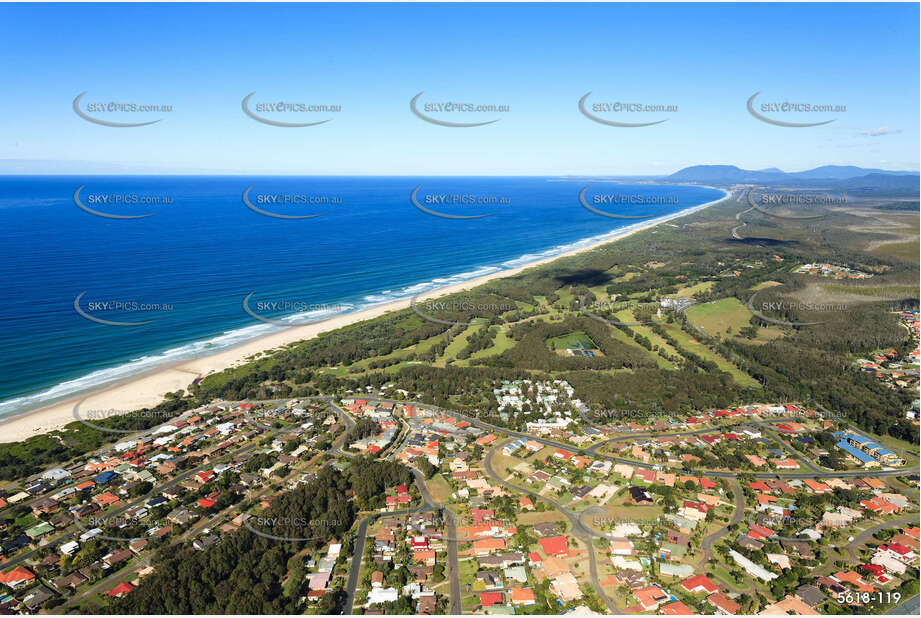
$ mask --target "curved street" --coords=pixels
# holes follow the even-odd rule
[[[344,608],[345,613],[351,613],[357,588],[359,574],[369,525],[378,518],[385,515],[394,516],[410,514],[416,512],[436,511],[444,513],[448,532],[448,575],[450,582],[449,613],[460,614],[462,609],[459,575],[456,522],[453,512],[433,498],[427,488],[422,474],[416,467],[410,467],[425,506],[413,509],[407,509],[391,512],[371,514],[363,518],[358,526],[354,548],[345,590],[347,596]],[[348,431],[355,425],[355,421],[330,398],[323,398],[327,403],[345,422],[347,427],[340,444],[331,449],[333,453],[349,458],[355,457],[355,454],[345,452],[341,448]]]
[[[741,487],[736,479],[731,479],[730,486],[734,495],[734,513],[727,525],[719,530],[707,536],[701,542],[702,556],[697,565],[698,570],[702,570],[712,555],[712,548],[713,544],[728,532],[730,526],[740,523],[744,519],[745,503],[745,499]]]
[[[574,535],[586,544],[589,561],[591,579],[596,592],[603,601],[611,613],[622,613],[614,601],[607,596],[603,589],[598,576],[597,560],[592,540],[596,533],[585,526],[578,515],[568,510],[562,505],[550,498],[528,489],[519,487],[508,482],[496,473],[492,465],[492,458],[497,451],[513,440],[508,439],[489,450],[484,459],[484,466],[487,473],[492,479],[505,487],[525,494],[548,503],[565,516],[569,521]]]
[[[482,429],[511,436],[488,451],[484,459],[485,470],[494,481],[507,488],[543,501],[565,516],[571,525],[572,533],[587,545],[591,580],[594,588],[611,613],[620,613],[616,603],[605,594],[598,577],[598,565],[592,538],[603,536],[583,523],[580,516],[552,499],[525,488],[513,485],[498,475],[493,467],[492,457],[514,438],[533,440],[543,445],[575,453],[581,450],[572,445],[490,424],[480,419],[427,404],[420,404],[445,414],[452,415]],[[355,596],[368,527],[381,515],[398,515],[424,511],[437,511],[444,514],[448,542],[449,610],[450,614],[460,614],[462,610],[458,556],[457,523],[452,511],[432,497],[419,470],[411,468],[424,505],[415,509],[365,515],[359,523],[345,591],[347,595],[345,611],[350,612]],[[912,468],[877,470],[822,471],[808,459],[795,451],[794,455],[807,465],[811,472],[779,473],[747,473],[752,477],[762,479],[860,478],[865,476],[892,477],[917,471]],[[735,512],[727,525],[704,538],[701,544],[703,554],[697,568],[702,568],[711,555],[712,546],[727,533],[729,526],[740,522],[744,516],[745,502],[737,478],[740,473],[722,470],[700,470],[697,475],[728,479],[735,498]],[[709,433],[715,429],[700,429],[669,433],[641,433],[614,437],[595,443],[583,450],[590,456],[645,469],[659,468],[655,465],[598,452],[608,444],[645,438],[676,437]],[[333,397],[321,396],[308,399],[323,401],[345,424],[345,432],[333,442],[328,452],[336,456],[351,458],[356,455],[343,450],[346,437],[355,422],[347,412],[337,405]],[[220,457],[189,470],[115,511],[113,517],[132,507],[143,503],[154,494],[180,482],[224,459]],[[880,530],[902,523],[917,522],[916,514],[878,524],[862,532],[846,549],[856,560],[856,550]],[[4,566],[10,568],[34,556],[36,549],[10,559]],[[416,402],[367,397],[371,401],[421,405]],[[759,420],[751,423],[768,428],[782,420]],[[782,440],[772,429],[767,429],[769,438],[783,447]],[[52,540],[58,543],[72,536],[76,532],[67,532]],[[911,608],[919,603],[916,598],[903,603],[900,607]],[[256,445],[250,445],[233,454],[238,455],[253,449]],[[266,435],[283,431],[270,429]],[[145,430],[136,435],[143,435],[153,430]],[[103,453],[109,446],[99,450]]]
[[[853,541],[847,541],[847,544],[841,548],[848,553],[852,561],[856,562],[859,556],[859,551],[866,543],[872,539],[875,534],[885,529],[896,527],[913,523],[918,525],[918,514],[910,514],[890,520],[872,526],[864,530],[855,537]],[[823,566],[818,572],[826,575],[838,568],[831,562]]]

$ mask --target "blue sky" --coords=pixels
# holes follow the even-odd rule
[[[0,78],[7,87],[0,109],[0,171],[16,171],[18,161],[46,161],[25,165],[24,170],[160,172],[222,171],[261,174],[540,175],[658,174],[695,164],[722,163],[753,169],[775,166],[794,171],[832,163],[917,171],[919,146],[918,4],[633,5],[629,4],[233,5],[18,5],[0,4],[0,22],[5,24]],[[330,123],[308,128],[280,128],[261,124],[242,114],[241,99],[255,90],[254,102],[288,101],[342,105],[341,113],[308,115],[310,120],[334,117]],[[109,128],[80,119],[71,108],[74,97],[86,90],[85,101],[127,101],[173,105],[171,113],[99,115],[123,122],[163,118],[159,124],[135,128]],[[508,105],[508,113],[439,115],[449,121],[502,120],[479,128],[448,128],[424,122],[410,113],[409,100],[422,90],[426,100]],[[754,119],[745,108],[748,97],[761,90],[759,101],[789,101],[847,105],[847,112],[775,116],[795,122],[836,119],[828,125],[806,128],[779,127]],[[678,106],[678,112],[604,116],[634,122],[667,118],[667,123],[641,128],[609,127],[587,119],[576,104],[590,90],[590,103],[620,101]],[[285,121],[302,121],[304,114],[267,115]]]

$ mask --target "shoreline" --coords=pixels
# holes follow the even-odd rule
[[[576,255],[622,239],[680,217],[692,214],[730,198],[732,191],[706,185],[694,185],[714,189],[725,193],[722,197],[675,213],[613,231],[596,241],[521,265],[434,289],[415,296],[406,297],[305,325],[293,326],[249,340],[212,354],[161,365],[77,395],[67,396],[62,400],[0,420],[0,443],[17,442],[58,429],[76,420],[72,410],[77,403],[94,408],[127,412],[156,405],[162,402],[166,393],[188,388],[194,380],[246,363],[250,357],[266,353],[276,348],[316,337],[323,333],[410,307],[412,300],[426,300],[471,289],[492,280],[512,276],[528,269],[544,265],[555,260]]]

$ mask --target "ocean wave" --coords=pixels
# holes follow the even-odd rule
[[[10,417],[76,394],[89,391],[173,362],[195,358],[226,349],[285,328],[285,326],[260,323],[224,332],[217,336],[180,345],[161,352],[137,358],[117,366],[97,370],[78,378],[60,383],[45,390],[0,402],[0,418]],[[339,301],[337,309],[321,309],[293,314],[275,319],[295,326],[363,310],[374,306],[407,298],[509,269],[516,268],[606,240],[622,236],[642,227],[694,212],[724,198],[720,197],[715,200],[693,206],[653,219],[644,220],[597,235],[562,244],[537,252],[530,252],[497,264],[484,265],[468,271],[411,284],[399,289],[388,289],[366,295],[356,302]]]

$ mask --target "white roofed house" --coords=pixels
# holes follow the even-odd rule
[[[903,575],[907,569],[907,565],[894,557],[887,551],[878,549],[871,560],[871,564],[881,566],[891,573],[898,575]]]
[[[540,433],[549,431],[553,429],[565,429],[568,425],[574,421],[570,418],[557,417],[552,419],[540,419],[534,422],[530,421],[526,423],[527,430]]]
[[[822,538],[822,534],[816,530],[811,528],[807,528],[802,530],[798,533],[800,537],[805,537],[812,541],[817,541]]]
[[[71,473],[68,471],[61,468],[55,468],[47,471],[42,474],[42,478],[46,480],[55,481],[61,481],[67,479],[71,477]]]
[[[694,572],[694,568],[692,565],[684,564],[676,564],[661,562],[659,564],[660,574],[668,576],[686,578],[691,576]]]
[[[612,555],[612,563],[615,568],[643,572],[643,566],[639,561],[633,558],[629,558],[614,554],[616,555]]]
[[[368,607],[375,604],[379,604],[397,601],[400,593],[394,588],[373,587],[369,593],[365,606]]]
[[[613,462],[606,460],[595,460],[588,469],[594,473],[599,473],[604,475],[608,475],[613,467]]]
[[[744,569],[752,576],[757,578],[765,582],[768,582],[778,578],[779,575],[771,572],[750,560],[735,550],[730,550],[729,554],[736,563]]]
[[[852,521],[853,521],[863,518],[863,512],[859,510],[850,508],[845,506],[838,506],[838,512],[843,515],[847,517]]]
[[[611,532],[611,536],[623,538],[637,536],[643,536],[643,532],[636,523],[629,522],[627,523],[618,523]]]
[[[236,426],[234,422],[226,422],[215,425],[216,430],[223,435],[226,435],[233,432]]]
[[[163,446],[173,441],[175,436],[171,435],[166,435],[160,437],[153,441],[154,446]]]

